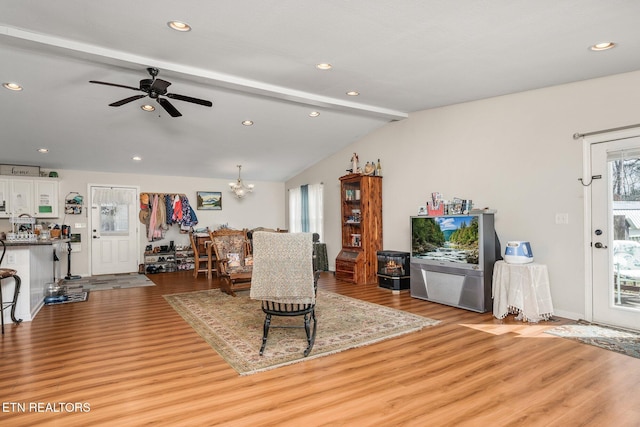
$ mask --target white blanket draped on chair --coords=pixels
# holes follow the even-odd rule
[[[254,261],[250,295],[252,299],[272,301],[287,304],[315,304],[313,260],[313,245],[311,233],[281,233],[255,232],[253,236],[253,249]]]

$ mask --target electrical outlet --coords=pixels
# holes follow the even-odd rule
[[[86,223],[75,223],[75,228],[78,229],[86,228]]]
[[[16,255],[14,254],[9,253],[7,257],[7,264],[16,264]]]
[[[569,220],[568,213],[556,213],[555,219],[555,223],[558,224],[568,224],[569,222]]]

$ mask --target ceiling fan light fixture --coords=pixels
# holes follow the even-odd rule
[[[172,29],[181,32],[186,32],[191,31],[191,26],[185,22],[174,20],[167,22],[167,25]]]
[[[612,42],[601,42],[590,46],[590,50],[595,51],[602,51],[610,49],[616,46],[616,43]]]
[[[156,100],[167,113],[173,118],[183,116],[168,99],[188,102],[203,106],[212,107],[213,103],[210,101],[173,93],[167,93],[167,89],[172,83],[162,79],[158,78],[159,70],[153,67],[148,67],[147,71],[152,78],[142,79],[139,83],[139,87],[125,85],[114,83],[90,80],[89,83],[111,86],[129,89],[144,93],[137,95],[131,96],[109,104],[112,107],[118,107],[143,98],[148,97]],[[146,111],[155,111],[151,106],[141,106]]]
[[[18,85],[20,84],[9,82],[5,82],[7,83],[3,83],[3,87],[4,87],[9,90],[15,91],[19,91],[23,90],[22,86]]]
[[[238,178],[236,182],[230,182],[229,185],[231,190],[238,199],[244,198],[248,193],[252,192],[254,188],[254,184],[246,184],[242,181],[241,176],[241,165],[237,165],[238,169]]]
[[[143,111],[151,112],[155,111],[155,107],[153,105],[145,104],[140,107]]]

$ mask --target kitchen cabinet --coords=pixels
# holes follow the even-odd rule
[[[16,308],[15,317],[26,322],[32,321],[44,304],[45,290],[48,284],[54,283],[61,278],[60,264],[66,264],[67,260],[66,250],[67,240],[53,239],[51,240],[40,240],[33,242],[6,242],[7,248],[1,267],[15,269],[20,277],[22,282]],[[12,279],[7,279],[2,286],[2,298],[5,303],[13,299],[15,283]],[[4,316],[5,324],[11,324],[10,309],[0,314]],[[55,261],[54,253],[57,254],[59,261]]]
[[[8,218],[9,216],[8,203],[9,205],[9,180],[5,178],[0,178],[0,218]]]
[[[51,179],[33,180],[34,189],[33,194],[34,208],[34,212],[33,216],[37,218],[57,218],[59,215],[58,211],[59,199],[58,193],[59,189],[58,181]]]
[[[9,212],[16,217],[24,214],[32,216],[34,212],[33,205],[33,180],[11,179],[9,182]]]
[[[11,216],[19,216],[25,214],[37,218],[59,218],[59,182],[55,179],[46,179],[0,178],[0,218],[8,218]]]

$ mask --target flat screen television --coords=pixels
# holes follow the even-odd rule
[[[445,266],[473,270],[483,270],[484,263],[483,232],[483,215],[467,215],[417,216],[411,217],[411,261],[416,263],[440,266]]]

